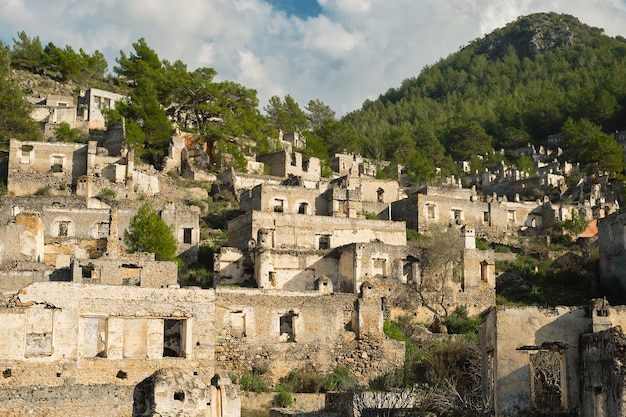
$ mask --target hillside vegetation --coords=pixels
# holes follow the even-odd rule
[[[605,36],[602,29],[589,27],[571,16],[551,13],[526,16],[471,43],[452,55],[422,70],[419,76],[405,80],[400,87],[390,89],[376,100],[365,102],[362,108],[345,116],[341,122],[356,132],[361,142],[362,152],[367,156],[391,160],[408,165],[415,180],[433,177],[437,165],[447,174],[455,171],[452,160],[467,160],[496,148],[512,149],[529,143],[542,144],[550,134],[559,133],[565,124],[590,126],[600,132],[612,132],[624,128],[626,97],[626,38]],[[598,137],[583,144],[590,149],[599,144],[608,149],[604,152],[622,154],[610,139]],[[578,162],[581,155],[579,148],[567,153],[566,157]],[[613,171],[622,171],[619,163]]]
[[[273,96],[265,107],[258,102],[255,90],[230,81],[215,82],[216,72],[213,68],[188,69],[185,63],[162,60],[143,38],[135,42],[132,53],[121,51],[111,74],[104,74],[108,64],[100,52],[89,53],[66,46],[62,48],[19,32],[12,46],[0,45],[3,64],[20,70],[47,76],[64,83],[70,82],[82,88],[98,86],[127,94],[129,100],[107,115],[112,123],[125,116],[129,143],[146,162],[158,165],[164,156],[174,127],[192,133],[206,148],[216,169],[228,164],[245,171],[244,153],[267,152],[277,149],[278,130],[306,132],[307,144],[303,154],[321,158],[324,172],[328,173],[329,159],[335,152],[355,152],[371,158],[391,161],[389,177],[395,176],[395,163],[404,165],[411,183],[429,180],[438,175],[459,174],[454,160],[470,160],[472,169],[481,169],[502,161],[502,155],[492,153],[493,149],[513,149],[530,143],[542,144],[550,134],[563,132],[564,158],[588,167],[589,172],[601,170],[620,174],[623,170],[622,149],[608,133],[622,129],[626,111],[626,38],[604,36],[602,29],[589,27],[572,16],[544,13],[523,17],[462,48],[394,88],[338,120],[332,108],[314,98],[303,108],[288,95],[283,98]],[[6,71],[1,78],[13,101],[0,118],[0,141],[6,144],[9,137],[38,136],[24,119],[28,111],[15,98],[15,85]],[[244,150],[240,138],[257,145]],[[529,161],[512,161],[521,165]]]

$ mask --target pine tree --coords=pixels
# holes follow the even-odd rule
[[[155,253],[156,260],[165,261],[174,261],[176,256],[177,243],[170,228],[152,207],[150,203],[144,203],[140,208],[135,216],[131,220],[129,229],[124,232],[124,241],[127,247],[130,252],[146,252]]]
[[[32,107],[24,97],[19,85],[12,79],[10,63],[11,55],[9,48],[0,42],[0,146],[6,148],[10,139],[16,139],[26,141],[41,140],[42,136],[37,124],[31,119],[30,115]]]

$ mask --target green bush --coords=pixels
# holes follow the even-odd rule
[[[285,385],[279,384],[276,388],[277,393],[275,398],[276,404],[280,407],[290,407],[293,405],[294,401],[292,394]]]
[[[476,248],[480,250],[485,250],[490,249],[491,245],[490,244],[487,240],[480,238],[476,238]]]
[[[38,196],[50,196],[52,191],[50,186],[45,186],[41,188],[37,190],[36,190],[34,194]]]
[[[378,215],[376,213],[370,212],[365,212],[364,215],[365,219],[372,220],[378,220]]]
[[[456,308],[453,313],[448,316],[444,321],[449,333],[456,334],[477,334],[481,324],[481,319],[478,317],[470,318],[466,306],[462,305]]]
[[[383,325],[383,329],[384,333],[388,338],[399,341],[405,341],[407,340],[406,336],[402,330],[399,323],[393,321],[385,320]]]
[[[253,392],[257,393],[269,391],[269,384],[262,377],[258,372],[246,371],[237,378],[236,379],[240,386],[243,391]]]
[[[286,376],[279,381],[292,392],[311,393],[316,393],[320,391],[324,381],[322,375],[320,375],[318,371],[309,366],[303,368],[299,368],[292,371]]]
[[[321,388],[321,392],[336,391],[346,391],[356,386],[357,384],[356,378],[352,375],[347,367],[337,367],[330,373],[325,375],[323,380],[323,384]]]
[[[105,201],[106,202],[111,201],[115,199],[117,195],[116,191],[112,189],[107,187],[107,188],[102,189],[97,196],[101,201]]]

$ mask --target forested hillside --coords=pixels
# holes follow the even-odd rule
[[[188,69],[184,62],[162,60],[144,39],[138,39],[129,55],[122,51],[112,67],[113,73],[106,73],[107,63],[100,52],[75,51],[71,46],[58,47],[51,43],[44,45],[38,37],[30,38],[23,32],[18,33],[11,47],[0,44],[0,81],[5,87],[0,95],[0,108],[6,109],[0,116],[0,145],[6,146],[9,137],[39,137],[28,120],[28,108],[23,101],[7,67],[28,72],[82,88],[96,87],[114,90],[128,96],[129,100],[107,115],[112,123],[125,116],[129,143],[145,161],[157,165],[165,154],[171,133],[177,128],[192,133],[199,143],[205,144],[217,170],[223,158],[240,169],[245,169],[244,152],[267,152],[276,149],[277,130],[306,132],[307,148],[299,150],[307,156],[319,156],[325,168],[334,152],[356,152],[370,158],[388,160],[405,166],[410,181],[414,183],[459,172],[454,160],[470,160],[472,169],[482,169],[503,160],[501,154],[478,158],[500,148],[508,150],[531,143],[542,144],[550,134],[563,133],[564,158],[587,167],[588,171],[601,170],[619,173],[623,172],[622,150],[610,133],[626,128],[626,38],[605,36],[602,29],[589,27],[572,16],[551,13],[526,16],[469,44],[392,89],[338,120],[334,111],[320,100],[312,99],[303,108],[290,96],[272,97],[266,105],[258,102],[255,90],[230,81],[215,82],[216,72],[213,68]],[[257,145],[252,149],[243,149],[241,138]],[[389,176],[395,176],[395,168],[390,168]]]
[[[526,16],[471,43],[448,57],[422,70],[419,76],[405,80],[400,87],[391,89],[374,101],[366,101],[362,108],[344,116],[342,122],[358,134],[364,155],[393,161],[407,165],[414,180],[433,177],[437,165],[447,174],[455,171],[452,160],[473,158],[477,153],[486,154],[492,147],[510,149],[529,143],[540,144],[551,134],[567,129],[564,146],[568,159],[586,164],[584,151],[595,149],[594,156],[608,161],[600,161],[600,169],[621,172],[621,149],[610,136],[603,133],[624,129],[626,98],[626,38],[605,36],[601,29],[589,27],[571,16],[551,13]]]

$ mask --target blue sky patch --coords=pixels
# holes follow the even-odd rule
[[[316,0],[267,0],[276,9],[282,11],[288,15],[292,15],[304,19],[308,17],[316,17],[323,11]]]

